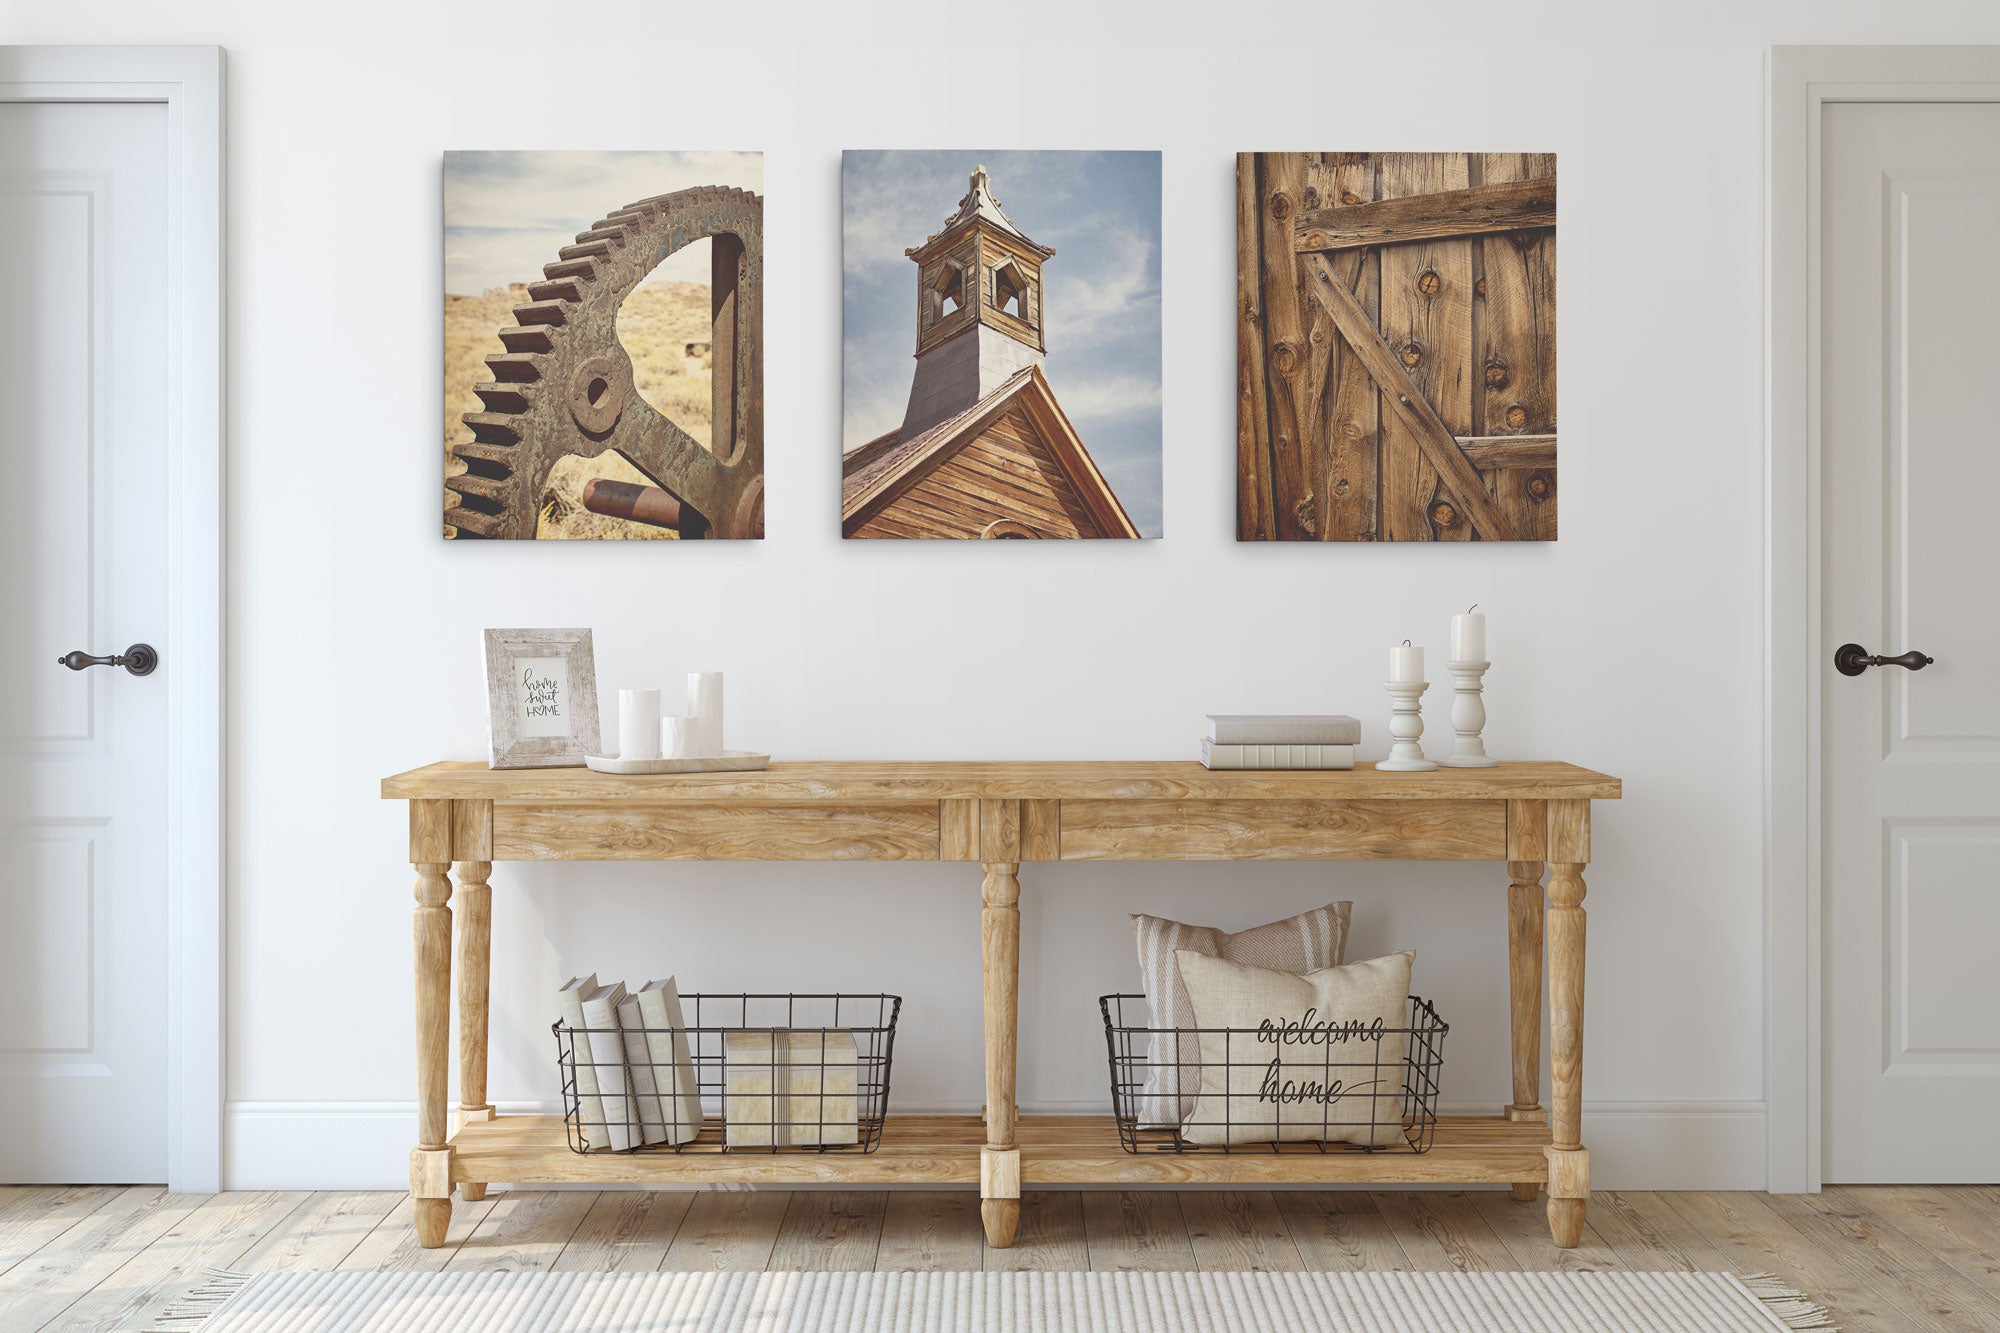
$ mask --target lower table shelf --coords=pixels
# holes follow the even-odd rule
[[[1110,1184],[1515,1183],[1547,1180],[1548,1169],[1543,1150],[1551,1141],[1547,1124],[1517,1123],[1498,1117],[1440,1117],[1429,1152],[1386,1149],[1368,1153],[1300,1144],[1272,1150],[1125,1153],[1111,1117],[1021,1117],[1017,1133],[1023,1186]],[[977,1117],[891,1116],[876,1152],[710,1151],[578,1154],[569,1150],[559,1117],[504,1116],[464,1126],[452,1140],[453,1182],[518,1183],[978,1184],[984,1125]]]

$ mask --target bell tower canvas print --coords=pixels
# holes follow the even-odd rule
[[[1239,153],[1237,182],[1238,538],[1244,541],[1554,541],[1557,536],[1556,316],[1556,158],[1550,153]]]
[[[1153,152],[849,152],[843,158],[845,295],[842,528],[851,538],[1135,538],[1161,535],[1160,156]]]

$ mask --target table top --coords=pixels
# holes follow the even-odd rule
[[[1513,761],[1482,769],[1440,769],[1425,773],[1381,772],[1366,761],[1347,771],[1212,771],[1193,761],[900,761],[782,762],[754,772],[654,775],[610,775],[577,768],[493,770],[481,761],[445,761],[382,779],[383,799],[456,799],[528,804],[784,803],[872,803],[970,799],[1150,800],[1405,800],[1618,799],[1623,792],[1620,779],[1559,761]]]

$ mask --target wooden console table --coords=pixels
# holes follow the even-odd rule
[[[977,1183],[989,1244],[1012,1244],[1023,1185],[1511,1183],[1516,1199],[1531,1202],[1545,1185],[1554,1243],[1574,1248],[1584,1223],[1590,1169],[1580,1130],[1585,925],[1583,869],[1589,858],[1590,801],[1620,797],[1619,780],[1563,763],[1529,762],[1427,773],[1303,773],[1211,772],[1192,762],[1068,763],[789,763],[756,773],[628,777],[570,769],[495,771],[477,762],[446,762],[384,779],[382,797],[409,801],[409,858],[417,870],[415,928],[419,1140],[410,1163],[415,1222],[423,1246],[444,1242],[454,1189],[475,1201],[490,1183]],[[984,1118],[891,1116],[876,1153],[573,1154],[559,1117],[496,1116],[485,1089],[493,860],[934,860],[981,863],[986,1107]],[[1440,1118],[1430,1151],[1320,1152],[1302,1143],[1277,1151],[1124,1153],[1111,1117],[1017,1117],[1015,1092],[1020,863],[1089,860],[1253,860],[1486,860],[1507,862],[1513,1100],[1499,1116]],[[458,1045],[461,1103],[448,1130],[448,1055],[451,1039],[454,862],[457,870]],[[1539,1101],[1545,869],[1552,1087],[1549,1110]]]

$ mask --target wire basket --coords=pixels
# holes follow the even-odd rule
[[[685,1027],[605,1030],[554,1024],[568,1144],[573,1152],[872,1152],[879,1146],[886,1110],[894,1038],[902,997],[886,994],[695,994],[681,996]]]
[[[1262,1109],[1265,1099],[1244,1094],[1242,1078],[1230,1080],[1231,1070],[1271,1071],[1274,1067],[1271,1033],[1253,1028],[1155,1028],[1144,1025],[1151,1013],[1143,995],[1115,994],[1100,997],[1108,1051],[1114,1115],[1124,1151],[1197,1152],[1428,1151],[1434,1135],[1443,1041],[1448,1029],[1428,1000],[1409,996],[1408,1027],[1371,1029],[1373,1038],[1405,1037],[1400,1093],[1332,1098],[1321,1102],[1320,1137],[1305,1137],[1312,1126],[1299,1108],[1310,1096],[1271,1099],[1268,1112]],[[1319,1041],[1320,1059],[1288,1053],[1281,1072],[1284,1079],[1325,1088],[1394,1086],[1396,1061],[1382,1052],[1393,1040]],[[1145,1089],[1155,1050],[1178,1066],[1174,1124],[1159,1124],[1147,1119]],[[1195,1116],[1220,1107],[1221,1118]]]

